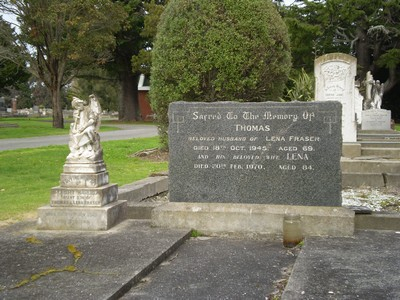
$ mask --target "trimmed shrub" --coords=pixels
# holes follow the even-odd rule
[[[168,106],[173,101],[200,101],[204,102],[223,101],[257,102],[264,101],[278,101],[282,94],[291,66],[290,46],[287,28],[272,2],[267,0],[171,0],[161,17],[152,55],[151,83],[150,98],[152,106],[158,120],[162,145],[167,146]]]

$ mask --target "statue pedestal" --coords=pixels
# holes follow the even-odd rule
[[[107,230],[123,220],[126,211],[127,201],[123,200],[123,201],[120,200],[101,207],[58,207],[46,206],[38,208],[38,215],[37,228],[43,230],[90,230],[94,231]]]
[[[116,184],[109,184],[109,179],[105,164],[102,160],[93,162],[82,160],[75,160],[69,159],[64,166],[64,171],[60,177],[60,186],[52,187],[51,194],[50,205],[42,207],[38,209],[38,220],[37,225],[38,229],[61,230],[107,230],[120,221],[124,219],[127,203],[126,201],[118,201],[118,188]]]

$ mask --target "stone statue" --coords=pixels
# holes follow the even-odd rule
[[[365,86],[365,91],[364,110],[373,109],[381,109],[383,95],[384,89],[384,84],[382,83],[378,80],[374,80],[374,79],[370,71],[368,71],[366,75],[366,78],[364,82]]]
[[[384,85],[382,82],[381,84],[379,80],[376,80],[374,83],[372,93],[372,108],[375,109],[381,109],[382,99],[383,97]]]
[[[84,160],[95,161],[102,160],[102,150],[100,144],[100,138],[98,133],[100,125],[100,120],[101,108],[98,101],[94,95],[89,95],[89,104],[86,100],[82,100],[73,96],[72,105],[74,109],[73,115],[74,121],[70,127],[70,139],[69,143],[70,153],[67,157],[67,160]]]
[[[366,78],[364,82],[365,88],[365,95],[363,109],[366,110],[371,108],[373,99],[372,98],[372,93],[374,82],[374,80],[372,75],[370,71],[368,71],[366,75]]]

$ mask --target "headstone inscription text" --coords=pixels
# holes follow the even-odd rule
[[[341,183],[340,160],[342,143],[341,134],[341,103],[334,101],[296,102],[287,103],[273,102],[251,103],[220,102],[210,103],[174,102],[169,106],[169,136],[170,158],[169,164],[170,194],[170,202],[211,202],[335,206],[341,206]]]

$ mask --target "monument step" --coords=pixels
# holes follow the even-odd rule
[[[367,141],[384,142],[400,142],[400,137],[398,136],[379,136],[373,135],[375,136],[358,136],[357,139],[358,142],[364,141],[369,142]]]
[[[119,187],[118,194],[118,199],[123,199],[128,201],[128,206],[141,201],[144,199],[157,195],[164,192],[168,190],[168,178],[167,174],[163,175],[150,177],[128,184]]]
[[[400,159],[400,147],[398,148],[380,148],[378,147],[374,148],[370,148],[366,147],[368,148],[361,148],[361,155],[364,156],[374,156],[381,157],[387,159]]]
[[[130,203],[127,207],[126,213],[125,215],[127,219],[151,219],[151,213],[153,209],[157,207],[166,203],[165,201],[150,202],[144,201],[143,202],[135,203]]]
[[[154,209],[152,215],[152,225],[157,227],[170,228],[194,228],[206,234],[223,233],[235,232],[236,233],[252,233],[270,235],[281,235],[283,219],[286,214],[294,214],[301,215],[302,229],[304,236],[318,236],[322,235],[333,236],[352,236],[354,232],[354,211],[341,207],[315,206],[274,205],[258,204],[217,203],[170,202]]]
[[[386,173],[400,173],[400,160],[388,160],[380,159],[376,157],[359,157],[361,158],[349,159],[341,159],[341,167],[342,173],[381,173],[379,174]]]
[[[374,188],[389,187],[400,187],[400,173],[368,173],[346,172],[342,172],[342,188],[349,187],[355,188],[368,186]]]
[[[357,141],[369,141],[384,142],[388,141],[389,142],[400,142],[400,137],[396,136],[359,136],[358,138],[357,136]]]
[[[400,131],[392,130],[359,130],[357,135],[375,135],[373,134],[380,135],[400,135]]]
[[[400,148],[400,141],[386,140],[378,141],[374,140],[370,140],[366,141],[367,140],[363,140],[358,142],[360,143],[362,148]]]
[[[355,214],[355,229],[362,230],[385,230],[398,231],[400,228],[400,215],[396,213],[377,213],[375,212],[371,214]]]

